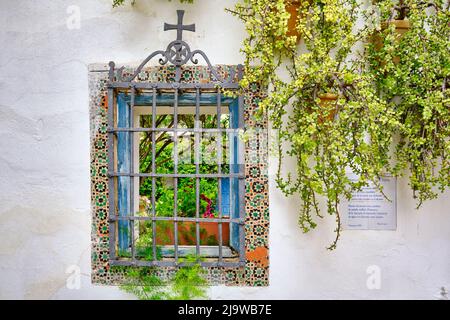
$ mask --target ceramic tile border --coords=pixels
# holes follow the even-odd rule
[[[267,286],[269,282],[269,249],[268,245],[269,223],[268,188],[267,157],[267,124],[265,120],[256,120],[255,111],[263,94],[258,85],[254,85],[244,93],[244,124],[246,131],[253,129],[261,130],[258,140],[247,141],[245,145],[245,183],[246,187],[245,202],[245,212],[246,216],[245,235],[246,262],[245,267],[237,268],[208,268],[208,278],[211,284],[218,284],[252,286]],[[95,64],[89,66],[89,94],[91,150],[91,180],[92,238],[91,277],[92,283],[106,285],[118,285],[123,279],[123,273],[109,266],[109,254],[108,196],[107,157],[107,64]],[[175,68],[168,66],[146,68],[137,76],[137,81],[144,82],[163,82],[172,81],[175,74]],[[211,75],[208,68],[203,66],[187,66],[183,68],[182,77],[182,82],[199,82],[206,83],[211,82]],[[234,66],[217,66],[219,72],[223,77],[227,77]],[[161,276],[168,276],[175,268],[157,268]],[[124,67],[124,77],[134,72],[134,67]]]

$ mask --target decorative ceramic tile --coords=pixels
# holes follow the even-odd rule
[[[246,262],[245,267],[238,268],[222,267],[214,267],[208,268],[208,279],[211,284],[243,285],[248,286],[268,286],[269,262],[268,233],[269,227],[267,156],[267,124],[265,120],[261,120],[254,114],[263,95],[261,89],[256,84],[244,93],[244,125],[247,132],[258,132],[245,142],[245,147],[245,183],[246,187],[245,202],[245,250]],[[116,285],[122,282],[124,275],[121,269],[111,268],[109,260],[108,186],[107,167],[108,163],[107,152],[107,88],[108,74],[106,66],[100,66],[90,66],[89,78],[90,100],[91,156],[91,195],[92,217],[92,282],[96,284]],[[173,82],[175,75],[175,68],[171,66],[160,66],[143,69],[136,78],[137,82]],[[207,83],[212,82],[212,75],[207,67],[199,66],[185,66],[182,71],[182,82],[195,83]],[[222,77],[227,78],[231,75],[230,70],[236,66],[218,66],[217,70]],[[176,268],[161,268],[156,269],[159,276],[165,277],[170,276]],[[131,67],[124,67],[123,76],[131,76],[135,69]]]

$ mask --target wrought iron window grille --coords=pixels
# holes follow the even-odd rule
[[[201,256],[199,226],[200,222],[212,222],[218,224],[219,235],[218,254],[217,258],[208,258],[200,263],[204,266],[239,267],[245,265],[244,234],[244,205],[245,183],[243,147],[238,136],[243,127],[243,97],[229,98],[222,94],[222,89],[235,90],[239,89],[239,81],[242,77],[242,65],[237,66],[237,71],[231,70],[228,78],[224,79],[212,65],[204,52],[200,50],[192,51],[187,43],[182,39],[183,31],[195,32],[195,24],[183,25],[184,10],[177,10],[178,21],[176,25],[164,23],[164,31],[177,30],[177,38],[168,45],[166,49],[153,52],[142,62],[130,77],[124,77],[122,68],[116,69],[114,61],[109,63],[108,100],[108,175],[109,198],[110,260],[111,265],[160,266],[175,266],[184,264],[179,261],[181,251],[178,244],[178,223],[183,222],[196,222],[196,238],[195,253]],[[222,172],[221,139],[217,139],[217,173],[201,173],[199,169],[199,141],[200,133],[205,131],[232,134],[235,152],[231,160],[229,172]],[[174,145],[174,172],[170,174],[157,173],[155,157],[155,134],[163,131],[173,133]],[[217,197],[218,217],[210,218],[199,218],[199,181],[204,178],[218,178],[218,192]],[[174,178],[174,206],[173,217],[158,216],[155,207],[155,178]],[[179,217],[177,205],[178,185],[177,181],[182,178],[191,178],[196,180],[196,217]],[[178,133],[189,131],[195,136],[195,174],[178,173]],[[150,174],[136,172],[134,161],[134,134],[140,132],[151,132],[152,161]],[[175,66],[174,82],[139,82],[135,79],[147,64],[156,56],[161,56],[158,61],[160,65],[170,64]],[[134,178],[147,177],[152,179],[151,211],[149,216],[135,216]],[[174,224],[174,247],[173,258],[157,259],[156,228],[156,221],[168,221]],[[152,221],[152,260],[143,260],[136,256],[135,232],[134,221]],[[188,63],[198,64],[197,56],[202,56],[213,78],[211,83],[188,83],[182,81],[182,67]],[[217,128],[205,129],[199,127],[200,109],[206,105],[215,105],[217,112]],[[195,106],[195,127],[191,129],[179,128],[178,124],[179,106],[190,105]],[[158,128],[156,124],[156,115],[161,103],[170,104],[173,109],[173,128]],[[152,121],[150,128],[136,127],[134,123],[135,108],[140,105],[151,107]],[[228,217],[223,216],[221,189],[223,178],[235,182],[235,193],[231,193],[232,184],[229,183],[230,193],[229,204],[231,209]],[[237,253],[236,258],[223,257],[223,240],[222,225],[230,222],[230,244]],[[233,106],[234,112],[231,128],[221,128],[221,114],[223,105]],[[119,257],[117,253],[124,244],[131,252],[130,257],[125,259]],[[118,106],[119,99],[125,103],[127,119],[123,119]],[[131,159],[125,167],[119,168],[120,157]],[[127,146],[125,154],[118,147],[118,140]],[[126,229],[125,237],[121,227]]]

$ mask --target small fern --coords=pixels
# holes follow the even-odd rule
[[[120,287],[121,290],[132,294],[141,300],[184,300],[203,299],[207,298],[208,283],[205,276],[206,271],[201,266],[197,257],[193,256],[188,256],[179,261],[186,264],[178,268],[174,275],[169,280],[164,280],[156,274],[156,268],[127,268],[126,271],[125,281]]]

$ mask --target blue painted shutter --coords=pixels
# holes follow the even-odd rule
[[[239,210],[240,206],[239,201],[239,178],[231,178],[231,193],[230,197],[233,205],[231,209],[230,218],[239,218]],[[239,140],[237,134],[232,135],[232,141],[230,141],[230,158],[231,162],[230,167],[230,173],[239,173],[239,156],[238,158],[239,146],[238,147]],[[237,98],[233,103],[229,105],[230,119],[230,124],[231,128],[236,129],[239,127],[239,103]],[[230,223],[230,243],[231,247],[238,251],[240,247],[239,224],[235,223]]]
[[[220,179],[221,183],[221,190],[222,198],[221,196],[222,202],[222,214],[225,218],[230,216],[230,178],[222,178]]]
[[[117,132],[117,169],[119,173],[128,173],[130,170],[130,137],[128,132]],[[118,177],[118,216],[128,216],[130,213],[130,193],[129,195],[131,178],[126,176]],[[127,102],[123,93],[117,95],[117,102],[118,108],[117,112],[118,126],[120,128],[127,128],[130,124],[130,114]],[[118,225],[118,246],[120,251],[125,251],[129,248],[131,239],[130,236],[130,228],[131,226],[130,221],[119,220]]]

